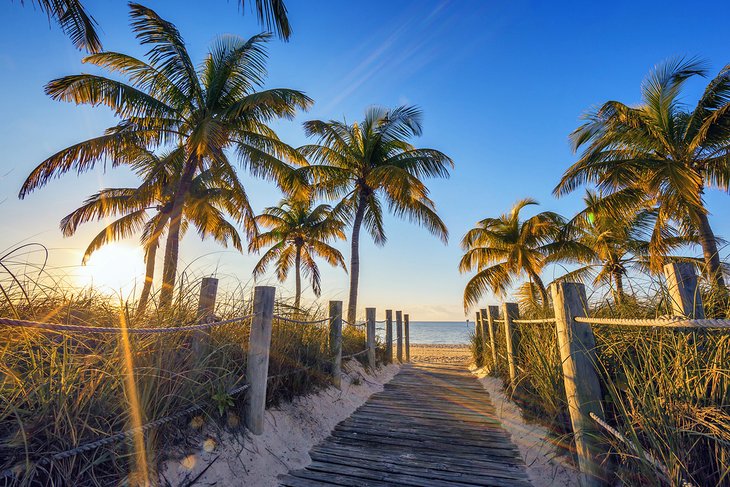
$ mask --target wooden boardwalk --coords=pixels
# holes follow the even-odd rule
[[[281,485],[291,487],[332,486],[431,486],[435,487],[474,486],[503,486],[507,487],[530,486],[524,466],[516,447],[495,417],[495,412],[488,395],[474,377],[462,367],[428,364],[405,365],[382,392],[375,394],[349,418],[337,425],[331,436],[311,450],[312,463],[304,469],[293,471],[280,478]]]

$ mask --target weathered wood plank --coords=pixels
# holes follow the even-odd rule
[[[422,486],[445,487],[490,486],[523,487],[530,485],[518,451],[496,418],[496,414],[487,394],[469,372],[459,367],[420,364],[413,366],[404,366],[383,391],[374,395],[349,418],[337,425],[329,437],[309,452],[313,462],[304,469],[293,471],[280,479],[282,486],[305,487],[334,485],[349,486]]]

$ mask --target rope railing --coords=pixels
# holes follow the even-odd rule
[[[512,322],[518,324],[544,324],[555,323],[555,318],[542,318],[540,319],[513,319]]]
[[[359,352],[347,355],[342,357],[343,360],[353,358],[364,354],[368,352],[368,349],[366,349]]]
[[[307,321],[297,320],[283,316],[279,315],[274,315],[273,318],[290,323],[297,324],[307,325],[314,324],[320,324],[325,323],[330,321],[330,318],[326,318],[315,320],[311,320]]]
[[[119,334],[123,333],[124,329],[119,327],[100,327],[68,324],[50,323],[32,321],[6,318],[0,318],[0,325],[12,327],[17,327],[38,329],[52,331],[65,331],[82,333],[113,334]],[[241,317],[237,317],[220,321],[214,321],[192,325],[187,325],[175,327],[139,328],[126,328],[127,334],[150,334],[173,333],[208,329],[224,325],[247,320],[253,318],[256,314],[250,314]]]
[[[367,322],[353,323],[349,322],[348,320],[342,319],[343,324],[356,327],[362,327],[367,325]]]
[[[676,328],[687,328],[710,329],[730,328],[730,320],[722,319],[691,319],[680,317],[672,318],[650,319],[638,319],[604,318],[574,317],[575,322],[599,325],[626,326],[645,327]]]

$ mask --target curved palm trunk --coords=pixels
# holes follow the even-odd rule
[[[170,223],[167,236],[165,250],[165,255],[163,269],[163,279],[160,297],[160,306],[164,308],[171,305],[173,296],[179,253],[179,238],[185,198],[190,188],[195,171],[197,167],[197,159],[191,156],[187,162],[174,198],[172,208],[170,214]]]
[[[295,264],[295,298],[294,307],[298,309],[300,307],[301,289],[301,245],[297,245],[296,249]]]
[[[158,242],[154,241],[153,244],[148,247],[146,258],[146,269],[145,280],[138,304],[137,311],[138,315],[142,314],[145,310],[150,295],[154,277],[156,255]]]
[[[541,297],[543,307],[546,308],[549,302],[547,293],[546,289],[542,280],[537,273],[531,271],[530,274],[531,277],[537,287]]]
[[[705,263],[707,276],[709,280],[717,290],[723,297],[727,297],[727,290],[725,285],[719,253],[714,233],[710,225],[708,216],[704,213],[698,213],[696,216],[698,223],[699,237]]]
[[[159,244],[159,238],[167,222],[166,210],[162,210],[165,217],[159,219],[153,233],[152,240],[148,247],[146,258],[146,270],[145,281],[138,304],[137,313],[138,315],[144,312],[148,303],[154,278],[156,254]]]
[[[350,283],[349,297],[347,315],[347,321],[355,324],[357,311],[357,300],[359,277],[359,240],[360,232],[365,210],[365,202],[364,197],[360,196],[358,200],[358,204],[353,224],[351,243]]]
[[[619,270],[614,270],[612,273],[615,287],[614,291],[614,299],[616,304],[619,305],[623,304],[625,295],[623,285],[623,273]]]

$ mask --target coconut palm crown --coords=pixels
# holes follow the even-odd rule
[[[421,225],[444,242],[448,239],[447,227],[437,214],[434,202],[429,197],[429,191],[422,179],[428,177],[448,177],[453,164],[450,158],[438,150],[414,147],[407,140],[422,133],[421,112],[417,107],[402,106],[392,109],[373,107],[367,110],[362,122],[350,124],[333,120],[328,121],[312,120],[304,123],[306,135],[317,138],[317,143],[300,147],[299,151],[317,165],[300,169],[310,175],[320,193],[338,201],[334,210],[340,218],[352,225],[350,275],[350,285],[347,320],[352,323],[356,320],[358,286],[360,271],[359,245],[361,229],[363,225],[377,245],[384,245],[387,239],[383,223],[385,206],[393,214]]]
[[[681,103],[680,96],[688,79],[708,73],[703,63],[696,60],[674,59],[659,65],[648,75],[641,87],[642,103],[634,108],[617,101],[608,101],[598,108],[585,114],[586,122],[570,134],[574,150],[583,149],[578,161],[567,170],[554,191],[558,195],[563,195],[586,183],[594,183],[603,195],[625,192],[626,196],[616,207],[630,214],[648,204],[656,208],[658,212],[651,242],[658,251],[654,254],[665,254],[667,250],[661,247],[661,237],[673,220],[686,233],[696,229],[702,249],[708,278],[718,288],[724,290],[725,286],[716,237],[711,228],[703,197],[706,189],[712,187],[728,192],[730,180],[730,66],[726,67],[708,84],[696,105],[690,109]]]
[[[113,219],[90,242],[82,258],[82,264],[86,262],[96,250],[113,241],[124,239],[141,232],[141,243],[145,251],[146,272],[145,279],[138,303],[138,312],[144,311],[148,302],[154,278],[156,256],[160,238],[169,224],[171,205],[184,162],[184,151],[179,148],[158,156],[141,148],[128,163],[143,182],[137,187],[102,189],[85,200],[84,204],[62,219],[60,226],[64,236],[73,236],[81,225],[90,221]],[[192,224],[202,238],[211,237],[224,246],[230,245],[242,252],[242,240],[236,227],[227,218],[240,222],[245,216],[246,198],[237,191],[241,186],[235,174],[217,174],[211,168],[196,175],[185,198],[181,234]]]
[[[487,218],[478,222],[476,226],[465,234],[461,242],[461,247],[465,252],[459,264],[459,270],[463,273],[477,271],[465,287],[463,301],[465,310],[472,309],[489,290],[503,297],[519,276],[526,275],[539,292],[543,306],[548,302],[547,292],[540,275],[550,256],[559,249],[556,241],[565,222],[561,216],[553,212],[542,212],[525,220],[520,220],[520,213],[525,207],[538,204],[535,200],[527,198],[517,202],[510,211],[496,218]]]
[[[298,191],[289,162],[306,163],[298,153],[280,140],[267,123],[280,117],[292,118],[297,110],[308,108],[313,101],[301,92],[289,89],[261,89],[265,76],[267,33],[246,40],[229,34],[214,41],[202,63],[196,67],[191,60],[182,37],[175,26],[147,8],[133,2],[130,6],[132,28],[141,44],[149,47],[147,62],[122,53],[106,52],[88,56],[83,61],[127,77],[128,83],[93,74],[71,75],[52,81],[46,87],[46,91],[53,99],[73,102],[77,104],[106,105],[121,121],[100,136],[74,145],[51,156],[34,169],[21,188],[20,198],[71,169],[81,172],[91,169],[100,161],[109,160],[114,167],[131,147],[155,148],[173,143],[185,150],[185,160],[171,206],[160,299],[162,307],[170,304],[176,278],[181,224],[185,197],[196,173],[212,167],[232,168],[227,149],[232,149],[240,165],[255,175],[275,182],[283,189],[294,195]],[[256,234],[254,214],[246,203],[243,224],[249,239]]]
[[[261,276],[270,264],[275,263],[278,280],[284,282],[293,266],[295,273],[295,308],[300,306],[302,290],[301,273],[308,277],[315,296],[321,295],[321,283],[320,272],[314,257],[323,258],[329,265],[341,267],[346,270],[345,262],[340,252],[328,243],[332,240],[340,239],[345,240],[344,223],[335,218],[329,205],[323,204],[313,207],[311,200],[298,200],[289,198],[281,201],[278,206],[266,208],[256,219],[260,227],[270,229],[256,236],[249,244],[249,251],[256,252],[265,247],[269,247],[254,268],[254,277]]]

